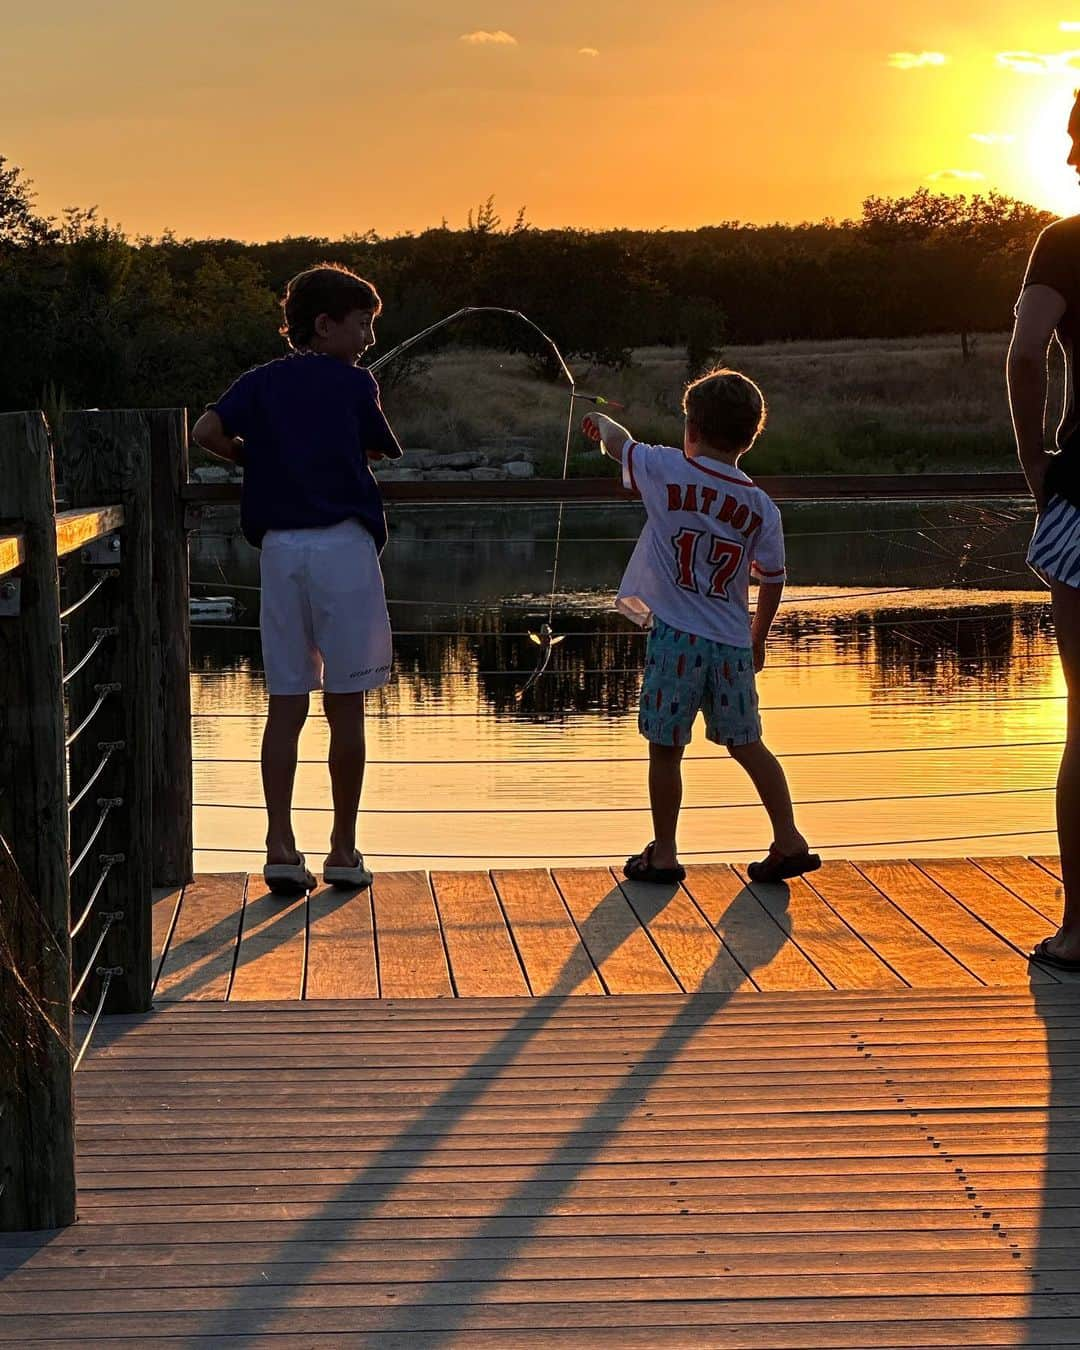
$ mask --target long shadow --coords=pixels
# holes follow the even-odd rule
[[[495,1283],[557,1202],[596,1159],[698,1033],[722,1012],[734,992],[684,994],[678,1010],[641,1057],[627,1065],[620,1082],[603,1096],[580,1125],[569,1127],[562,1141],[469,1237],[462,1239],[462,1249],[425,1288],[468,1274],[472,1288],[478,1295]],[[396,1188],[437,1151],[445,1138],[499,1081],[500,1073],[574,997],[560,990],[575,988],[580,980],[581,954],[579,948],[569,957],[554,986],[561,992],[531,1002],[495,1043],[457,1078],[342,1188],[341,1196],[364,1185],[363,1203],[374,1208],[392,1201]],[[579,926],[581,941],[597,968],[633,934],[641,931],[640,922],[616,885],[593,910],[588,921]],[[789,940],[745,886],[731,901],[723,917],[751,906],[767,934],[758,951],[758,965],[766,965]],[[415,1333],[429,1346],[455,1334],[472,1301],[443,1307],[444,1327]],[[281,1308],[245,1309],[244,1334],[250,1335],[271,1327]],[[325,1216],[300,1222],[284,1241],[293,1244],[320,1239]],[[380,1335],[408,1328],[411,1310],[424,1304],[404,1304],[378,1329]],[[518,1215],[513,1211],[537,1183],[547,1183],[550,1192],[535,1200],[536,1214]],[[293,1264],[291,1283],[298,1284],[322,1264],[318,1259]],[[406,1168],[395,1157],[416,1136],[430,1138],[432,1142],[414,1151]],[[491,1258],[483,1245],[494,1237],[507,1244],[501,1257]],[[481,1252],[488,1262],[484,1280],[476,1280],[473,1265]],[[369,1227],[369,1219],[356,1219],[357,1237]],[[397,1173],[392,1181],[380,1178],[389,1167]]]
[[[1019,1247],[1029,1259],[1031,1290],[1029,1305],[1029,1336],[1017,1344],[1046,1345],[1038,1330],[1041,1301],[1057,1292],[1076,1292],[1075,1276],[1080,1240],[1080,1211],[1074,1199],[1059,1198],[1059,1190],[1066,1189],[1075,1198],[1080,1110],[1080,1079],[1077,1075],[1080,1051],[1080,983],[1073,982],[1055,986],[1039,983],[1030,986],[1036,1012],[1045,1029],[1048,1078],[1044,1153],[1040,1205],[1034,1216],[1031,1234],[1016,1235]]]

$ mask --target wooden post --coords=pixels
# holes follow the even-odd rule
[[[119,629],[116,638],[102,647],[91,688],[120,686],[102,705],[92,726],[72,748],[72,783],[84,782],[102,744],[123,743],[108,768],[107,798],[122,803],[109,813],[85,868],[89,878],[102,858],[123,856],[110,872],[102,892],[101,913],[121,915],[111,925],[94,966],[120,970],[110,985],[106,1013],[145,1011],[151,1005],[152,901],[151,772],[153,708],[151,529],[149,426],[147,414],[136,411],[86,411],[67,414],[64,422],[65,488],[73,508],[119,503],[125,510],[111,620]],[[92,975],[82,996],[81,1006],[96,1006],[100,981]],[[95,921],[87,936],[100,935],[101,925]],[[84,951],[79,945],[76,966]]]
[[[193,782],[190,681],[191,645],[189,598],[189,556],[183,491],[188,481],[188,439],[186,410],[157,410],[149,413],[151,463],[154,691],[152,777],[152,879],[155,886],[180,886],[193,877],[193,837],[192,816]]]
[[[25,536],[25,561],[18,575],[20,614],[0,618],[0,869],[0,1230],[59,1228],[75,1218],[74,1142],[72,1092],[71,946],[69,937],[68,824],[53,466],[44,419],[40,413],[0,414],[0,513]]]

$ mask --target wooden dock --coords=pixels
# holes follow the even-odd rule
[[[523,871],[378,873],[371,892],[351,893],[323,887],[293,902],[268,894],[259,875],[203,875],[181,891],[157,892],[154,914],[155,999],[158,1004],[195,999],[235,1002],[271,1000],[482,997],[932,989],[1051,985],[1073,978],[1030,967],[1025,955],[1058,923],[1062,904],[1057,859],[1008,857],[907,862],[831,862],[792,886],[748,886],[744,869],[724,865],[691,867],[685,886],[667,888],[626,882],[616,867]]]
[[[0,1341],[55,1350],[178,1347],[461,1347],[685,1347],[690,1348],[1066,1346],[1080,1341],[1080,1173],[1076,1166],[1080,990],[1040,983],[1027,990],[821,992],[286,1003],[181,1001],[154,1013],[108,1018],[78,1080],[79,1222],[68,1230],[0,1237]]]
[[[217,1347],[514,1350],[518,1347],[722,1347],[731,1350],[1080,1345],[1080,981],[1029,966],[1023,953],[1052,927],[1061,899],[1055,859],[834,863],[793,887],[748,887],[739,868],[696,866],[682,889],[630,886],[608,869],[491,873],[380,874],[370,895],[319,890],[296,902],[267,897],[259,877],[205,876],[155,902],[157,1009],[104,1019],[77,1080],[78,1222],[66,1230],[0,1235],[0,1343],[91,1350]]]

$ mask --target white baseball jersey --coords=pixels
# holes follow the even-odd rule
[[[645,627],[654,613],[673,628],[731,646],[750,647],[749,585],[751,574],[761,581],[778,582],[786,578],[782,521],[776,504],[737,467],[712,459],[689,459],[678,449],[628,441],[622,450],[623,484],[641,495],[648,518],[622,580],[616,603],[624,614]]]

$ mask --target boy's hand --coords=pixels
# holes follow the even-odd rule
[[[377,462],[385,459],[383,452],[375,450],[370,450],[366,452],[368,462]]]
[[[753,651],[753,661],[755,673],[759,673],[765,668],[766,662],[766,642],[763,638],[762,640],[753,642],[752,653]]]
[[[583,419],[582,424],[582,430],[586,437],[595,443],[601,442],[602,434],[600,424],[600,420],[603,415],[589,412]]]

